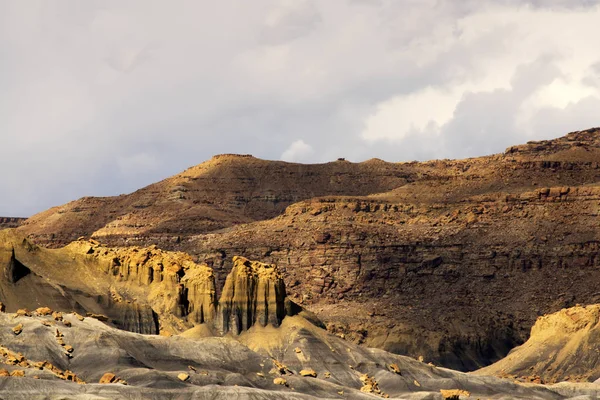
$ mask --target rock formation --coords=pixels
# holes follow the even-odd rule
[[[7,217],[0,217],[0,229],[16,228],[22,224],[26,219],[27,218]]]
[[[279,328],[264,328],[257,326],[241,335],[197,340],[180,337],[163,337],[134,334],[110,327],[92,318],[81,321],[72,314],[63,314],[63,319],[72,321],[72,327],[60,330],[58,338],[53,317],[43,315],[21,316],[14,314],[0,314],[0,350],[2,397],[8,399],[31,398],[37,395],[74,399],[143,399],[155,400],[167,398],[188,399],[294,399],[345,398],[360,400],[386,397],[408,399],[477,398],[534,400],[587,399],[597,398],[600,394],[599,385],[566,383],[551,386],[524,384],[501,378],[468,374],[431,366],[413,359],[355,345],[330,334],[297,316],[285,318]],[[240,340],[259,342],[268,346],[253,351]],[[23,325],[22,333],[16,337],[10,329],[16,322]],[[398,374],[388,370],[387,366],[394,364],[403,373]],[[57,348],[74,348],[69,357]],[[302,347],[302,355],[295,352],[296,347]],[[68,345],[57,344],[59,338]],[[268,340],[263,336],[269,331]]]
[[[252,261],[236,255],[233,259],[233,268],[227,277],[219,303],[217,328],[219,332],[224,333],[230,332],[237,334],[248,329],[254,324],[279,326],[286,313],[285,306],[285,299],[286,295],[284,283],[275,265]]]
[[[250,156],[229,154],[214,157],[177,175],[127,195],[100,198],[86,197],[60,207],[56,207],[31,217],[20,228],[22,233],[35,237],[36,241],[52,247],[63,246],[81,236],[94,237],[109,245],[123,245],[125,237],[135,244],[148,245],[152,243],[174,243],[189,235],[213,231],[238,224],[274,217],[292,203],[315,196],[336,195],[364,195],[391,190],[416,177],[414,168],[400,164],[333,162],[325,164],[309,165],[261,160]]]
[[[559,311],[553,314],[540,317],[532,328],[530,338],[522,345],[516,348],[505,358],[491,365],[476,372],[479,375],[494,375],[527,381],[532,377],[537,378],[539,382],[552,383],[563,381],[594,381],[600,378],[600,343],[598,339],[600,335],[600,305],[595,304],[587,306],[577,306]]]
[[[210,330],[223,334],[229,333],[238,334],[256,324],[278,326],[286,314],[292,315],[302,310],[297,306],[286,304],[286,293],[283,279],[276,265],[257,262],[240,257],[233,257],[233,267],[227,278],[218,302],[213,270],[205,264],[198,264],[186,253],[163,251],[154,246],[146,247],[108,248],[93,240],[78,240],[63,248],[50,250],[33,245],[13,231],[7,230],[0,235],[0,265],[4,273],[0,281],[0,299],[12,312],[18,307],[36,309],[37,315],[56,314],[52,310],[85,313],[110,322],[121,329],[144,334],[177,333],[199,324],[207,324]],[[37,295],[29,300],[19,295],[34,291]],[[54,319],[62,320],[62,315]]]
[[[474,159],[400,163],[371,160],[356,164],[344,160],[313,166],[259,160],[252,157],[222,156],[127,196],[111,198],[86,198],[39,214],[17,229],[41,242],[60,246],[77,235],[100,236],[109,246],[158,244],[162,249],[186,251],[197,261],[212,266],[216,287],[223,287],[235,254],[278,265],[286,284],[288,296],[323,320],[331,331],[352,341],[416,357],[461,370],[473,370],[501,359],[510,349],[526,340],[536,317],[575,305],[600,302],[595,282],[600,278],[599,259],[600,233],[597,222],[600,211],[600,128],[571,133],[561,138],[513,146],[504,153]],[[179,315],[186,314],[184,287],[177,298],[156,301],[180,308]],[[175,320],[160,323],[179,329]],[[208,319],[202,316],[193,317],[194,321]]]

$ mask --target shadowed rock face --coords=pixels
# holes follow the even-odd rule
[[[275,265],[252,261],[236,255],[233,259],[233,268],[227,277],[219,303],[217,325],[218,332],[225,333],[230,332],[237,334],[248,329],[254,324],[279,326],[285,315],[285,299],[286,295],[284,283]]]

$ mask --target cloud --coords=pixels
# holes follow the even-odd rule
[[[304,142],[303,140],[296,140],[283,152],[281,156],[281,160],[285,161],[296,162],[305,160],[309,158],[314,151],[312,147]]]
[[[600,34],[600,7],[597,1],[437,0],[418,1],[308,0],[238,2],[234,0],[93,2],[31,0],[27,2],[0,2],[0,92],[0,141],[3,150],[0,165],[4,177],[0,208],[0,215],[28,215],[85,195],[110,195],[129,192],[197,164],[219,153],[251,153],[260,158],[321,162],[343,157],[355,161],[376,157],[393,161],[471,156],[503,150],[506,146],[536,138],[549,138],[596,124],[600,84],[600,59],[595,38]]]

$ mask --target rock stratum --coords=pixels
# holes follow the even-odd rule
[[[27,218],[9,217],[0,217],[0,229],[16,228],[22,224],[26,219]]]
[[[305,165],[266,161],[247,156],[223,155],[130,195],[108,198],[85,198],[32,216],[16,230],[47,247],[63,246],[80,236],[95,238],[112,247],[130,245],[145,247],[156,243],[161,249],[189,252],[192,262],[211,266],[216,287],[224,287],[236,254],[278,265],[290,299],[323,320],[330,331],[353,342],[413,356],[461,370],[474,370],[499,360],[515,346],[525,342],[538,316],[576,305],[598,303],[600,228],[600,128],[571,133],[558,139],[532,142],[508,148],[504,153],[472,159],[401,163],[389,163],[375,159],[356,164],[341,160],[327,164]],[[180,309],[177,321],[162,324],[171,333],[189,326],[190,310],[175,298],[155,300],[167,309],[174,304]],[[227,315],[217,313],[220,330],[244,327],[244,318],[238,318],[232,302]],[[121,281],[131,292],[128,298],[147,299],[147,289]],[[138,279],[149,280],[146,271]],[[211,313],[202,305],[202,315]],[[150,287],[162,284],[152,280]]]
[[[229,333],[237,335],[257,324],[261,326],[279,326],[285,316],[301,313],[303,309],[287,300],[283,279],[276,266],[238,257],[233,257],[233,267],[225,282],[221,295],[217,298],[217,287],[212,269],[205,264],[197,264],[185,253],[164,251],[155,247],[108,248],[93,240],[79,240],[59,249],[46,249],[33,244],[13,230],[2,230],[0,234],[0,300],[7,311],[32,310],[44,307],[63,312],[73,312],[95,316],[123,330],[145,334],[159,334],[172,335],[203,324],[208,332],[223,335]]]

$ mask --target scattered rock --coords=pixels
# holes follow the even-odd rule
[[[371,393],[382,396],[383,397],[390,397],[386,395],[380,390],[380,389],[377,382],[375,381],[374,377],[372,377],[367,374],[361,374],[360,379],[363,384],[363,385],[360,390],[360,391],[364,393]]]
[[[15,335],[19,335],[23,330],[23,325],[24,324],[20,323],[19,324],[12,328],[13,332]]]
[[[279,385],[287,386],[287,380],[283,378],[279,377],[278,377],[273,380],[273,382],[274,384]]]
[[[440,392],[444,400],[460,400],[461,396],[465,398],[471,397],[470,396],[470,392],[464,390],[456,389],[447,390],[441,389]]]
[[[18,317],[25,316],[31,316],[31,315],[28,310],[24,309],[18,309],[16,312],[16,316],[20,316]]]
[[[15,370],[10,373],[11,378],[12,377],[24,377],[25,375],[25,371],[23,370]]]
[[[4,369],[0,369],[0,376],[10,376],[10,374],[8,370]]]
[[[390,371],[395,373],[399,375],[401,375],[401,371],[398,365],[394,363],[389,365],[389,369]]]
[[[177,375],[177,377],[178,379],[184,382],[189,380],[190,378],[189,374],[185,373],[181,373]]]
[[[65,327],[71,327],[72,325],[72,323],[71,322],[67,320],[63,320],[63,323]]]
[[[109,317],[105,316],[107,315],[91,313],[87,313],[87,315],[88,317],[96,319],[102,322],[106,322],[109,321]]]
[[[101,384],[109,384],[115,382],[117,378],[115,374],[108,372],[101,377],[101,378],[99,382]]]
[[[63,320],[63,316],[61,312],[55,312],[57,311],[53,312],[52,313],[52,318],[56,321],[61,321]]]
[[[317,377],[317,373],[313,369],[309,368],[305,369],[302,369],[299,373],[301,376],[306,377]]]
[[[276,372],[283,375],[288,374],[292,374],[292,371],[286,366],[277,360],[276,359],[272,359]]]
[[[46,307],[40,307],[35,310],[35,311],[38,315],[42,316],[46,316],[52,314],[53,311],[50,308]]]

